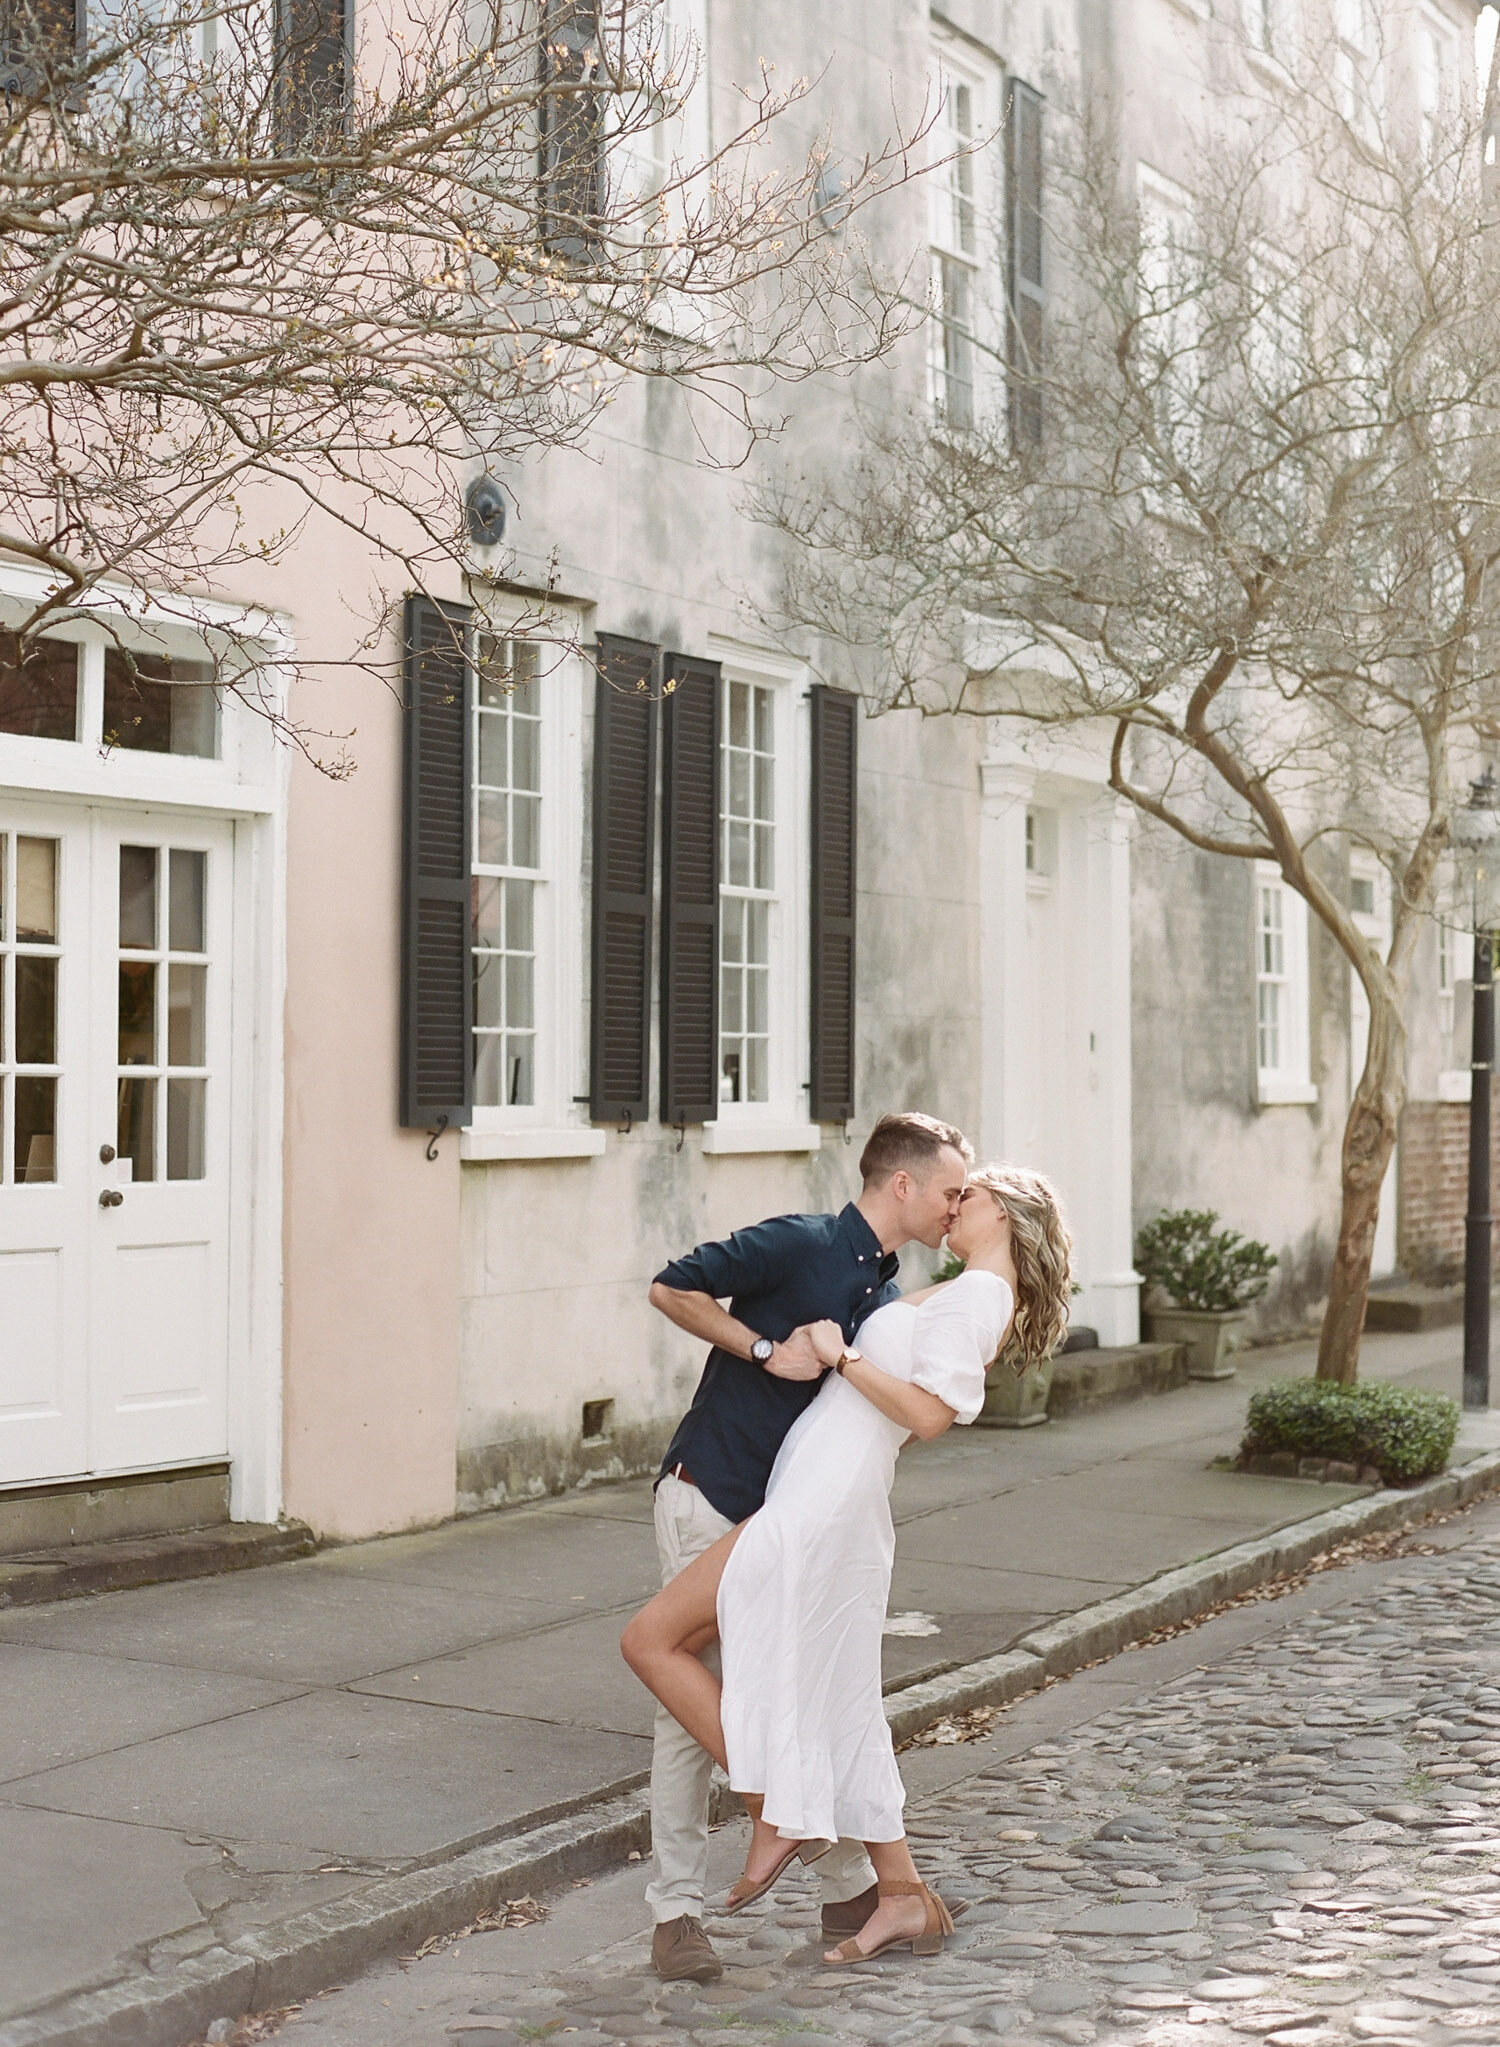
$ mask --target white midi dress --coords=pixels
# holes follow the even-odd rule
[[[881,1645],[894,1553],[889,1497],[898,1452],[909,1435],[844,1378],[832,1373],[786,1437],[771,1473],[764,1507],[748,1521],[730,1556],[717,1594],[723,1677],[722,1716],[731,1786],[764,1797],[763,1818],[785,1837],[890,1841],[902,1838],[905,1795],[882,1705]],[[997,1274],[964,1272],[919,1306],[897,1300],[878,1310],[860,1328],[856,1346],[880,1370],[930,1391],[971,1424],[983,1405],[986,1370],[1012,1317],[1012,1291]]]

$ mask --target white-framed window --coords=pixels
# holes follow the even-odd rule
[[[1289,888],[1274,865],[1256,863],[1254,874],[1255,1021],[1258,1099],[1262,1105],[1315,1102],[1318,1093],[1310,1078],[1310,1055],[1307,905],[1301,896]]]
[[[582,686],[579,655],[550,638],[507,633],[502,615],[476,621],[473,670],[472,905],[473,933],[473,1112],[460,1149],[467,1159],[542,1157],[603,1150],[602,1135],[579,1123],[574,1097],[582,1092],[580,867],[582,854]]]
[[[932,88],[936,105],[930,145],[936,165],[929,178],[929,275],[928,394],[934,420],[960,431],[977,425],[1000,401],[1004,382],[998,366],[1003,343],[1003,159],[1000,149],[984,142],[998,130],[1001,86],[1001,66],[970,47],[944,36],[933,43]]]
[[[609,206],[623,240],[639,245],[643,264],[668,284],[682,245],[694,169],[705,163],[710,151],[707,0],[662,0],[655,6],[632,5],[627,17],[626,50],[634,90],[615,101],[616,120],[629,123],[630,133],[616,135],[609,148]],[[695,310],[665,289],[657,308],[675,330]]]
[[[806,844],[810,731],[804,670],[770,655],[715,649],[721,660],[719,1115],[705,1130],[705,1150],[816,1149],[821,1135],[807,1117],[808,1026]]]
[[[44,636],[23,651],[12,636],[0,631],[0,735],[88,744],[107,753],[174,755],[213,761],[221,757],[221,695],[213,665],[201,648],[191,653],[127,643],[82,627],[74,637]]]
[[[1451,23],[1434,11],[1424,8],[1417,18],[1415,84],[1420,148],[1428,164],[1438,162],[1453,131],[1459,91],[1458,38]]]
[[[1378,32],[1372,0],[1335,0],[1334,82],[1339,108],[1345,120],[1367,141],[1374,141],[1378,135],[1380,106]]]

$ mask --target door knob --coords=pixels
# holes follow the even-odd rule
[[[123,1205],[124,1197],[123,1193],[117,1189],[107,1189],[100,1192],[99,1205],[103,1208],[109,1209]]]
[[[105,1144],[100,1147],[99,1155],[101,1163],[108,1164],[113,1163],[117,1155],[115,1147],[109,1144]]]

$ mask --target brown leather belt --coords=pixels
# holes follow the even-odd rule
[[[696,1482],[683,1464],[679,1463],[670,1470],[668,1474],[698,1490]]]

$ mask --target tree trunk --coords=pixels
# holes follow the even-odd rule
[[[1351,1385],[1357,1378],[1359,1345],[1365,1318],[1381,1190],[1393,1154],[1405,1091],[1405,1027],[1398,1008],[1386,992],[1370,990],[1370,1035],[1365,1066],[1351,1103],[1342,1143],[1342,1199],[1339,1232],[1330,1279],[1329,1298],[1321,1330],[1316,1377]]]

